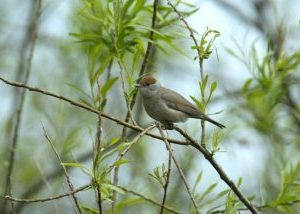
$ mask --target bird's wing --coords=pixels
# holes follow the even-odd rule
[[[225,126],[215,121],[201,112],[191,103],[182,96],[176,92],[169,89],[165,88],[162,87],[161,94],[161,98],[165,101],[167,106],[172,109],[186,113],[188,116],[192,118],[196,118],[206,120],[217,126],[221,128],[225,128]]]
[[[196,107],[181,95],[178,93],[172,90],[162,87],[161,90],[161,97],[166,103],[169,108],[186,113],[188,115],[191,117],[196,118],[201,118],[203,115]]]

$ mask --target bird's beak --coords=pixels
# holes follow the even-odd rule
[[[140,88],[142,86],[139,84],[135,84],[133,85],[137,88]]]

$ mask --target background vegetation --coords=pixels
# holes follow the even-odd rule
[[[299,15],[297,9],[300,5],[298,1],[264,0],[248,1],[241,5],[239,1],[215,0],[211,1],[115,0],[48,1],[44,0],[20,1],[4,1],[0,18],[0,81],[0,174],[0,213],[237,213],[298,213],[300,198],[300,165],[299,161],[300,129],[300,74]],[[227,126],[221,130],[207,123],[192,120],[178,125],[173,131],[161,131],[146,114],[134,85],[139,78],[149,73],[158,78],[164,85],[181,93],[195,103],[199,109]]]

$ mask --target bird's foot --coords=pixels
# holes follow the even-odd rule
[[[155,122],[157,126],[161,128],[163,130],[173,130],[174,128],[174,124],[172,123],[162,123],[157,121]]]

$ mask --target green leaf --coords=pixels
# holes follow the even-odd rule
[[[219,151],[219,149],[220,151],[219,146],[221,142],[222,136],[222,132],[218,130],[216,132],[215,130],[212,136],[212,152],[213,154]]]
[[[208,194],[211,193],[214,188],[215,190],[215,188],[218,184],[219,183],[214,183],[212,184],[211,184],[201,196],[199,199],[199,202],[203,201]]]
[[[80,205],[80,208],[85,211],[87,212],[85,213],[94,214],[98,214],[98,211],[91,207],[86,205]]]
[[[105,97],[107,93],[116,82],[118,79],[118,77],[115,77],[110,79],[103,85],[105,86],[101,87],[101,94],[104,98]]]
[[[242,183],[242,177],[240,177],[237,183],[238,188]]]
[[[208,103],[209,102],[214,91],[216,90],[217,86],[217,82],[215,81],[211,84],[210,88],[210,92],[206,103]]]
[[[248,78],[250,79],[246,80],[242,88],[242,91],[244,94],[247,93],[250,86],[252,82],[252,78]]]
[[[99,76],[103,75],[102,74],[108,66],[112,61],[112,58],[114,58],[110,55],[104,59],[99,67],[96,71],[93,78],[93,85],[97,80],[98,78],[99,80]]]
[[[100,162],[102,162],[107,158],[113,155],[114,153],[118,151],[118,147],[116,148],[114,148],[110,150],[101,156]]]
[[[193,192],[195,192],[197,187],[199,184],[202,178],[203,172],[202,170],[198,175],[195,181],[194,187],[193,188]]]
[[[217,194],[217,196],[209,200],[203,202],[202,205],[203,203],[202,207],[203,206],[211,204],[224,196],[230,192],[230,190],[225,190],[221,191],[221,192]]]
[[[211,94],[216,90],[217,86],[217,82],[215,80],[211,85],[210,90],[210,94]]]
[[[205,111],[204,106],[199,100],[192,96],[189,97],[194,101],[194,102],[197,106],[200,111],[203,112]]]
[[[78,86],[75,84],[68,82],[64,83],[69,86],[71,88],[77,91],[78,92],[79,92],[86,97],[90,99],[91,99],[90,95]]]
[[[120,142],[121,137],[113,137],[108,144],[108,147],[112,146],[117,143]]]
[[[123,211],[125,206],[126,206],[130,207],[129,206],[137,205],[136,204],[142,203],[145,201],[141,198],[131,198],[127,199],[124,199],[118,203],[117,202],[116,209],[116,213],[121,213],[122,209]]]
[[[79,163],[71,162],[64,162],[66,163],[62,163],[60,164],[65,166],[79,168],[82,170],[82,173],[83,171],[86,175],[90,176],[92,175],[89,169],[85,166]]]
[[[113,166],[117,167],[124,164],[131,162],[131,161],[124,159],[119,159],[121,160],[117,160],[117,161],[113,163]]]
[[[108,188],[117,192],[121,194],[125,194],[125,192],[120,188],[114,185],[106,183],[101,184],[104,186],[102,187]]]
[[[200,90],[204,92],[205,91],[208,80],[208,76],[207,73],[203,79],[203,81],[199,82]]]
[[[83,165],[79,163],[75,163],[69,162],[67,163],[66,161],[65,163],[61,163],[61,165],[72,167],[76,167],[80,168],[84,166]]]

